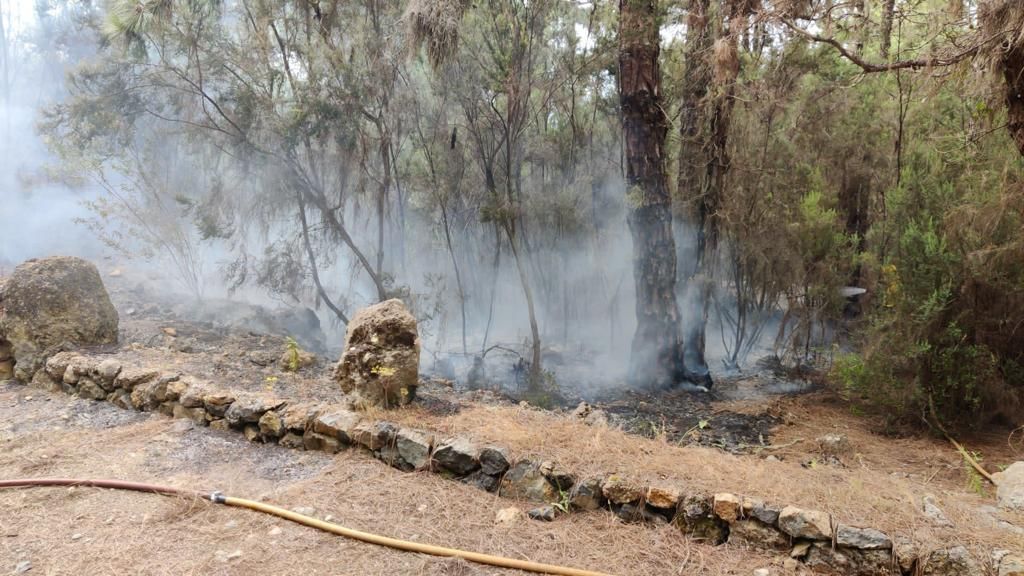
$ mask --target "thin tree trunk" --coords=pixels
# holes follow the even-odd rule
[[[1008,129],[1012,138],[1020,153],[1024,156],[1024,43],[1019,43],[1004,54],[1002,61],[1002,65],[1007,91]]]
[[[672,231],[671,199],[666,181],[664,152],[668,123],[661,101],[661,84],[658,9],[656,0],[620,0],[619,43],[619,92],[623,126],[624,157],[627,188],[628,222],[633,241],[633,257],[636,298],[637,329],[632,342],[630,376],[637,384],[658,386],[675,385],[682,362],[678,307],[675,292],[677,266],[675,241]]]
[[[883,0],[881,23],[880,54],[882,58],[887,60],[889,56],[895,9],[895,0]]]

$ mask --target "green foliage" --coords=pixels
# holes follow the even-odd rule
[[[290,337],[286,337],[286,361],[285,370],[292,372],[297,372],[300,367],[300,355],[301,349],[296,340],[289,336]]]

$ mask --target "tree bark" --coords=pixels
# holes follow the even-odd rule
[[[620,0],[619,43],[619,83],[627,188],[628,222],[633,242],[634,277],[636,292],[637,329],[632,342],[630,376],[639,385],[667,386],[676,383],[682,360],[678,309],[675,292],[677,267],[675,240],[672,233],[671,199],[666,182],[664,151],[668,122],[661,104],[661,76],[659,62],[659,31],[656,0]]]
[[[883,0],[881,23],[880,54],[883,60],[888,60],[891,43],[891,39],[895,9],[895,0]]]
[[[1020,153],[1024,156],[1024,43],[1018,43],[1005,53],[1002,59],[1002,69],[1006,84],[1007,94],[1008,128],[1010,134]]]
[[[683,220],[686,242],[681,253],[680,264],[685,281],[684,308],[688,321],[684,329],[684,365],[689,373],[708,375],[705,357],[705,280],[702,271],[706,248],[706,227],[710,208],[705,190],[706,173],[711,160],[708,154],[707,138],[706,101],[712,78],[709,56],[713,48],[713,39],[709,19],[710,0],[693,0],[690,7],[683,79],[680,131],[681,140],[677,183],[679,196],[682,200],[681,216]]]

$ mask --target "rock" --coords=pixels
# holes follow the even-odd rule
[[[372,451],[377,451],[387,446],[393,446],[398,429],[394,424],[384,421],[372,422],[361,422],[351,428],[350,437],[352,443],[362,446]]]
[[[265,438],[279,438],[285,433],[285,429],[283,421],[279,413],[275,410],[270,410],[263,414],[258,421],[258,427],[261,435]]]
[[[179,379],[177,380],[168,382],[165,388],[164,397],[166,401],[171,401],[175,402],[179,400],[183,394],[187,393],[189,389],[189,382],[185,379]]]
[[[287,448],[296,449],[304,449],[305,447],[302,436],[294,432],[288,432],[279,440],[279,445]]]
[[[188,419],[197,424],[202,425],[207,425],[207,415],[204,409],[200,407],[194,408],[188,408],[183,406],[179,403],[175,403],[172,410],[172,414],[174,418]]]
[[[483,448],[480,452],[479,458],[481,469],[484,473],[493,476],[499,476],[507,471],[510,466],[507,449],[498,447],[489,446]]]
[[[529,460],[522,460],[515,463],[503,477],[500,490],[501,495],[509,498],[542,502],[556,502],[559,498],[558,491],[551,484],[541,471],[539,465]]]
[[[591,405],[584,401],[582,401],[576,408],[572,413],[573,416],[580,419],[583,419],[591,413],[593,409]]]
[[[500,481],[498,477],[489,475],[480,470],[478,470],[459,480],[462,482],[488,492],[496,492],[500,486]]]
[[[774,527],[753,519],[739,519],[729,524],[729,542],[744,543],[753,547],[769,549],[785,549],[789,547],[790,538]]]
[[[138,385],[155,379],[160,375],[157,371],[131,367],[123,367],[114,380],[114,387],[130,392]]]
[[[226,420],[222,419],[214,419],[210,421],[209,427],[214,430],[223,431],[229,431],[230,428]]]
[[[340,451],[342,447],[341,443],[335,438],[331,437],[311,431],[307,431],[303,437],[303,445],[306,450],[316,450],[323,451],[334,454]]]
[[[793,558],[785,558],[782,563],[783,569],[786,573],[796,573],[799,569],[800,565],[799,561]]]
[[[840,525],[837,530],[836,535],[836,543],[838,546],[861,549],[887,550],[892,548],[892,541],[889,536],[877,530],[869,528],[857,528],[844,525]]]
[[[768,525],[776,526],[780,512],[780,510],[761,501],[744,498],[742,507],[744,516],[754,518]]]
[[[185,390],[178,393],[178,401],[184,408],[204,408],[204,403],[203,399],[209,392],[205,385],[193,379],[189,379],[189,384]]]
[[[165,399],[166,383],[163,378],[137,385],[132,391],[130,395],[131,403],[136,410],[147,411],[156,410]]]
[[[812,546],[812,542],[806,541],[799,541],[794,544],[789,553],[789,557],[797,559],[802,559],[807,556]]]
[[[13,358],[7,358],[0,361],[0,381],[12,379],[14,378],[14,362]]]
[[[57,392],[62,391],[61,384],[55,381],[43,370],[38,370],[30,383],[35,387],[44,389],[53,392]],[[13,372],[11,376],[13,378]]]
[[[765,568],[758,568],[760,569],[755,569],[752,574],[752,576],[770,576],[771,573],[769,569]]]
[[[297,371],[315,365],[317,358],[315,354],[301,349],[292,350],[288,349],[283,353],[278,362],[281,369],[287,371]]]
[[[824,456],[829,457],[841,457],[847,455],[850,451],[850,446],[847,436],[840,434],[826,434],[816,439],[820,453]]]
[[[579,510],[590,511],[599,509],[603,506],[605,501],[602,489],[603,479],[597,478],[590,478],[578,483],[574,486],[570,493],[569,500],[570,506],[574,509]]]
[[[352,435],[354,429],[361,423],[361,416],[342,407],[327,407],[312,419],[312,431],[335,439],[345,444],[353,443]]]
[[[993,474],[993,477],[997,484],[997,499],[999,507],[1007,510],[1024,511],[1024,461],[1019,461],[1014,463],[1002,471]]]
[[[253,442],[257,441],[260,437],[260,433],[258,427],[252,424],[246,424],[243,429],[243,434],[248,441]]]
[[[83,378],[79,381],[78,388],[78,395],[83,398],[98,400],[105,400],[108,392],[105,390],[92,380],[87,378]]]
[[[334,372],[334,377],[343,391],[356,397],[359,402],[370,405],[387,407],[406,404],[414,398],[418,380],[420,348],[416,319],[399,299],[391,299],[358,311],[348,324],[344,352]]]
[[[16,574],[22,574],[27,572],[32,569],[32,562],[25,560],[19,562],[15,565],[14,572]]]
[[[28,383],[37,371],[43,367],[47,358],[64,345],[83,346],[117,343],[118,315],[111,302],[96,267],[87,261],[79,258],[58,256],[26,261],[18,266],[0,287],[0,342],[8,343],[13,354],[15,379]]]
[[[69,359],[65,370],[62,376],[62,380],[65,384],[72,385],[77,385],[81,379],[87,377],[93,370],[95,365],[92,359],[79,355],[75,355]]]
[[[457,476],[466,476],[480,467],[479,457],[480,451],[471,441],[463,437],[458,437],[445,441],[436,448],[433,455],[433,459],[441,469],[448,471]]]
[[[920,575],[925,576],[975,576],[983,573],[979,565],[963,546],[956,546],[948,549],[935,550],[924,559]]]
[[[256,424],[267,411],[274,410],[283,406],[285,402],[276,398],[256,394],[248,395],[237,396],[223,415],[232,427],[244,424]]]
[[[937,526],[952,527],[953,525],[936,503],[936,497],[931,494],[926,494],[922,499],[922,509],[925,515]]]
[[[420,470],[428,467],[431,459],[431,451],[434,439],[433,434],[413,429],[401,428],[396,435],[396,448],[399,459],[399,467],[408,470]]]
[[[45,363],[44,370],[51,378],[58,381],[62,381],[68,366],[74,359],[81,357],[77,353],[63,351],[65,352],[59,352],[49,357]]]
[[[1005,553],[999,560],[997,564],[998,568],[997,576],[1024,576],[1024,553]]]
[[[634,482],[618,475],[613,475],[606,479],[602,487],[602,491],[605,498],[609,501],[615,504],[623,504],[638,501],[646,495],[646,490]]]
[[[679,488],[672,486],[649,486],[645,499],[647,505],[657,508],[674,511],[680,499],[682,494]]]
[[[510,524],[515,523],[518,519],[522,517],[522,512],[519,508],[513,507],[509,507],[498,510],[495,519],[495,523],[500,524]]]
[[[740,517],[741,511],[741,502],[738,496],[728,493],[718,493],[713,496],[713,512],[719,518],[729,523],[736,521]]]
[[[549,505],[532,509],[527,512],[527,514],[530,519],[549,522],[555,520],[555,508]]]
[[[286,430],[300,434],[304,433],[312,424],[313,420],[319,415],[320,409],[317,405],[308,403],[299,403],[297,404],[288,404],[281,412],[282,424]]]
[[[812,540],[832,540],[831,518],[829,514],[819,511],[805,510],[787,505],[780,513],[778,521],[779,528],[784,532],[795,538],[800,538]]]
[[[920,555],[917,545],[908,538],[899,537],[895,539],[893,551],[898,565],[903,573],[908,574],[913,572]]]
[[[276,526],[275,526],[268,531],[268,536],[274,537],[275,536],[279,536],[283,532],[281,528]]]
[[[114,383],[116,378],[120,373],[122,369],[122,364],[117,360],[112,358],[108,358],[96,365],[92,374],[96,382],[102,387],[109,392],[114,388]]]
[[[819,542],[812,545],[804,561],[807,566],[818,571],[837,572],[847,576],[868,576],[899,575],[898,571],[893,571],[891,552],[884,550],[865,550],[842,548],[832,548],[831,543]]]
[[[703,540],[713,544],[720,544],[726,540],[728,533],[728,527],[726,523],[715,516],[712,510],[713,496],[701,494],[688,494],[683,497],[678,506],[672,523],[684,533],[698,540]]]
[[[551,461],[541,462],[540,469],[544,475],[560,492],[570,490],[574,484],[576,480],[575,476],[556,463]]]
[[[235,400],[235,396],[230,393],[222,391],[211,392],[203,396],[203,403],[207,412],[216,417],[223,417],[231,405]]]
[[[632,523],[667,524],[669,520],[655,509],[648,507],[640,502],[630,502],[614,508],[615,513],[623,522]]]

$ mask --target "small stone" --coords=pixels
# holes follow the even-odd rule
[[[743,498],[743,515],[747,517],[752,517],[768,525],[776,525],[780,512],[780,510],[761,501]]]
[[[681,497],[681,492],[677,487],[667,486],[649,486],[645,499],[647,504],[653,507],[658,508],[671,510],[675,509]]]
[[[805,510],[787,505],[780,513],[778,524],[779,528],[784,532],[795,538],[803,538],[813,540],[832,540],[831,516],[823,512],[811,510]]]
[[[230,406],[235,400],[234,395],[222,391],[207,393],[203,398],[204,406],[207,412],[216,417],[223,417]]]
[[[520,460],[514,464],[504,476],[501,483],[500,495],[511,498],[541,502],[554,502],[558,500],[559,495],[556,489],[541,472],[537,464],[529,460]]]
[[[316,517],[316,509],[312,507],[304,506],[302,507],[297,507],[292,509],[292,511],[298,514],[311,517]]]
[[[260,418],[258,425],[260,433],[266,438],[278,438],[282,436],[285,430],[282,418],[277,411],[272,410],[263,414]]]
[[[163,329],[162,327],[162,332],[167,335],[172,337],[176,337],[177,335],[177,330],[173,327],[164,327]]]
[[[495,523],[500,524],[510,524],[515,523],[518,519],[522,517],[522,512],[519,508],[513,507],[509,507],[498,510],[495,519]]]
[[[479,460],[482,471],[486,474],[494,476],[499,476],[508,470],[510,466],[507,449],[499,447],[487,446],[480,451]]]
[[[819,542],[812,545],[804,562],[815,571],[827,571],[831,573],[837,572],[846,576],[879,576],[893,573],[891,553],[886,550],[864,550],[848,548],[833,548],[830,542]]]
[[[265,412],[282,407],[285,402],[276,398],[253,394],[247,394],[236,397],[223,415],[233,427],[243,424],[256,424]]]
[[[336,438],[330,437],[311,431],[307,431],[303,437],[303,445],[306,450],[313,451],[322,451],[333,454],[341,451],[341,444]]]
[[[311,426],[313,419],[319,415],[320,410],[318,406],[310,403],[300,403],[296,404],[290,404],[281,411],[282,423],[287,430],[301,435]]]
[[[570,490],[576,480],[574,475],[563,468],[557,463],[550,461],[541,462],[540,470],[545,477],[560,491],[566,491]]]
[[[900,569],[905,573],[910,573],[913,569],[920,555],[917,545],[910,539],[903,537],[898,537],[894,542],[894,547],[893,551]]]
[[[396,450],[399,458],[398,467],[402,469],[413,470],[425,469],[429,466],[434,438],[432,434],[418,430],[402,428],[396,433]]]
[[[123,389],[130,392],[138,385],[149,382],[155,379],[159,376],[159,372],[152,370],[130,367],[123,367],[114,380],[114,387]]]
[[[604,499],[602,489],[603,480],[599,478],[590,478],[578,483],[573,488],[570,494],[570,506],[574,509],[588,511],[600,509],[604,503]]]
[[[352,437],[353,431],[361,422],[361,417],[352,411],[339,407],[331,407],[319,413],[312,421],[312,430],[320,434],[331,437],[347,444],[353,443]]]
[[[372,451],[380,450],[386,446],[392,446],[398,429],[394,424],[384,421],[372,422],[361,422],[352,428],[350,432],[351,443],[360,445]]]
[[[582,401],[575,409],[572,414],[574,417],[582,419],[591,413],[592,409],[591,405],[584,401]]]
[[[840,457],[849,453],[850,449],[850,445],[847,436],[840,434],[827,434],[816,439],[821,454],[827,457]]]
[[[555,520],[555,511],[554,507],[549,505],[529,510],[527,514],[530,519],[549,522]]]
[[[257,441],[260,437],[260,432],[258,427],[254,425],[250,424],[244,427],[243,432],[245,438],[251,442]]]
[[[811,547],[812,542],[802,541],[794,544],[789,553],[790,558],[798,559],[806,557]]]
[[[760,568],[753,571],[752,576],[770,576],[770,570],[766,568]]]
[[[924,576],[972,576],[984,573],[980,567],[964,546],[956,546],[948,549],[932,551],[924,561],[921,573]]]
[[[122,370],[122,364],[115,359],[110,358],[102,361],[95,367],[94,372],[98,384],[106,389],[112,389],[116,378]]]
[[[936,503],[936,497],[931,494],[926,494],[922,500],[922,508],[924,513],[932,522],[938,526],[951,527],[953,526],[952,522],[948,519]]]
[[[1019,461],[1012,464],[1004,470],[993,474],[997,487],[997,499],[999,507],[1007,510],[1024,511],[1024,461]]]
[[[18,562],[15,566],[14,573],[17,574],[22,574],[27,572],[32,569],[32,563],[27,560]]]
[[[459,480],[467,484],[488,492],[496,492],[500,486],[500,481],[498,477],[485,474],[482,470],[478,470]]]
[[[719,493],[714,495],[713,500],[713,512],[719,518],[727,522],[731,523],[735,521],[739,518],[741,510],[741,501],[736,495],[728,493]]]
[[[230,430],[230,427],[225,419],[215,419],[210,422],[209,427],[214,430],[222,431],[226,431]]]
[[[611,502],[617,504],[623,504],[637,501],[645,496],[646,490],[634,482],[626,479],[618,475],[611,475],[604,483],[602,490],[605,497]]]
[[[480,467],[479,458],[480,451],[469,439],[458,437],[446,441],[436,448],[433,455],[433,459],[441,468],[459,476],[464,476],[469,474]]]
[[[790,543],[790,538],[775,528],[753,519],[740,519],[730,523],[729,531],[729,543],[741,542],[757,548],[774,549],[786,549]]]
[[[768,455],[765,459],[766,462],[771,462],[776,463],[781,461],[777,456],[773,455]]]
[[[80,533],[76,533],[71,536],[71,540],[76,541],[82,538],[84,536]]]
[[[892,540],[885,534],[877,530],[869,528],[856,528],[844,525],[840,525],[836,534],[836,544],[839,546],[862,549],[892,549]]]
[[[800,566],[800,562],[793,558],[785,558],[782,563],[783,569],[787,572],[793,573],[797,571]]]
[[[272,537],[280,535],[283,531],[280,527],[274,526],[269,532],[268,530],[268,535]]]
[[[716,545],[725,541],[728,535],[728,525],[712,513],[713,496],[706,494],[688,494],[681,499],[672,522],[676,526],[684,533],[695,539],[709,542]]]
[[[279,445],[287,448],[296,449],[304,449],[304,442],[302,436],[294,432],[288,432],[283,436],[279,442]]]

